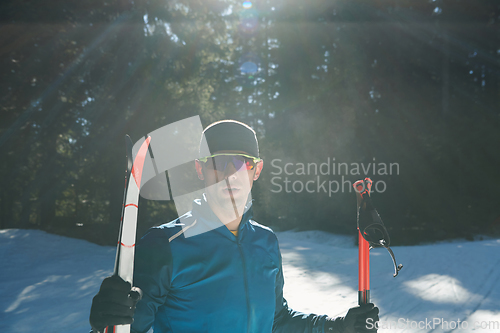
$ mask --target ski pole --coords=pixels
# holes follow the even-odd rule
[[[370,263],[369,256],[370,244],[363,238],[358,222],[358,305],[366,304],[370,302]],[[361,209],[366,209],[366,204],[363,203],[363,196],[369,196],[372,183],[371,179],[365,177],[365,180],[359,180],[352,185],[356,191],[357,199],[357,218],[359,221],[359,214]]]

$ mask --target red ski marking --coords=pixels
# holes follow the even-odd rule
[[[127,245],[121,242],[119,242],[120,245],[127,248],[131,248],[135,246],[135,244],[131,245]]]
[[[139,189],[140,189],[142,173],[145,159],[148,151],[148,147],[150,143],[152,137],[148,137],[143,143],[140,148],[138,152],[134,161],[131,173]]]
[[[134,204],[128,204],[124,206],[126,207],[125,208],[129,206],[133,206],[137,208],[138,208],[138,205]]]

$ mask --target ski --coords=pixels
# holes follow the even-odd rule
[[[147,137],[139,149],[138,153],[133,161],[132,150],[133,143],[127,134],[125,137],[127,152],[127,171],[125,181],[124,197],[123,201],[120,227],[113,275],[117,275],[129,283],[133,286],[133,279],[134,261],[138,211],[139,195],[142,173],[145,159],[147,155],[151,137]],[[118,325],[111,327],[106,327],[104,333],[130,333],[130,325]]]

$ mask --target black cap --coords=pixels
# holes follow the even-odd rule
[[[200,157],[207,157],[219,151],[224,151],[228,150],[241,151],[254,157],[259,157],[259,149],[255,131],[250,127],[244,123],[233,120],[224,120],[213,123],[206,128],[203,133],[200,145]],[[207,146],[208,144],[209,151],[207,151]]]

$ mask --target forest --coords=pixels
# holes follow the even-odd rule
[[[320,230],[343,234],[356,234],[356,200],[351,183],[369,176],[374,182],[373,201],[385,223],[394,245],[408,245],[454,238],[473,240],[476,236],[500,235],[500,198],[496,188],[500,183],[500,2],[491,0],[253,0],[190,0],[22,1],[6,0],[0,6],[0,228],[37,229],[108,245],[116,244],[121,211],[126,164],[124,138],[127,133],[135,142],[156,129],[198,115],[204,127],[217,120],[234,119],[248,124],[256,130],[265,169],[252,190],[255,220],[276,230]],[[149,228],[179,217],[172,200],[140,200],[138,236]]]

